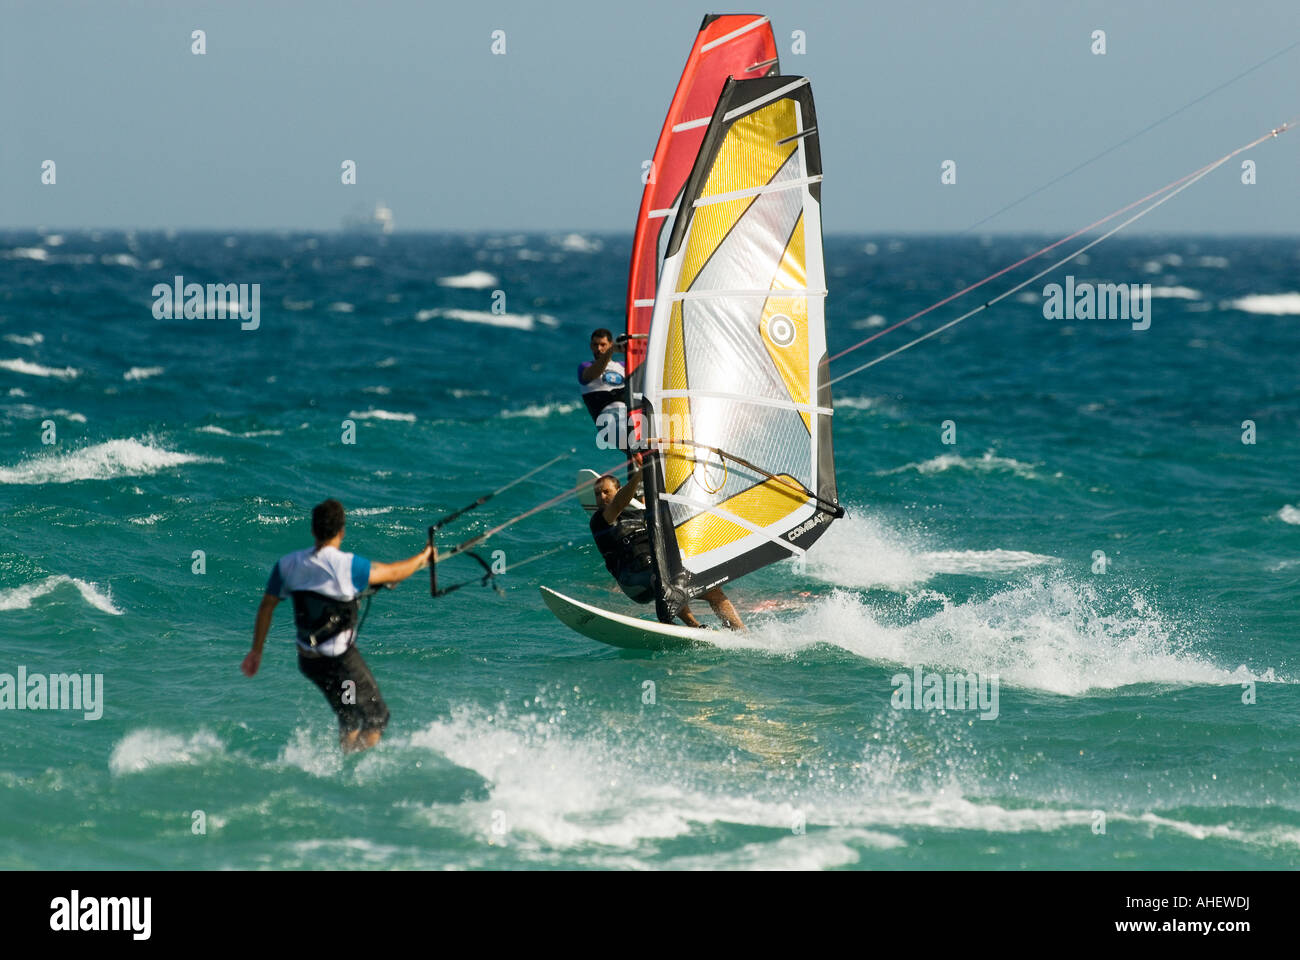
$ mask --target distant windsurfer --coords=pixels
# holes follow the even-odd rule
[[[292,597],[297,634],[299,670],[316,684],[338,716],[341,748],[347,753],[376,746],[389,720],[389,712],[372,675],[356,647],[358,595],[369,586],[398,583],[428,564],[430,547],[405,560],[390,564],[375,562],[339,549],[344,535],[345,513],[338,500],[328,499],[314,507],[310,520],[315,546],[282,556],[273,568],[256,617],[253,646],[241,664],[241,671],[250,678],[257,673],[276,604],[286,597]]]
[[[597,445],[604,449],[622,449],[626,447],[627,412],[625,385],[626,373],[623,363],[612,358],[616,352],[626,353],[625,341],[621,337],[616,342],[611,331],[605,328],[598,328],[591,333],[590,344],[593,360],[582,362],[577,371],[584,402],[597,427]]]
[[[608,569],[626,595],[637,603],[648,603],[654,601],[653,558],[643,511],[630,507],[641,472],[639,465],[633,472],[628,484],[621,486],[616,478],[610,475],[601,476],[593,484],[597,507],[590,521],[591,531]],[[733,630],[743,630],[744,626],[734,607],[720,588],[714,587],[703,595],[719,618]],[[702,626],[684,604],[677,615],[687,626],[698,627]]]

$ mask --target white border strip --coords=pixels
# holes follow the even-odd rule
[[[693,207],[697,208],[717,203],[791,189],[823,181],[823,175],[817,175],[766,183],[760,186],[701,197],[694,201]]]
[[[663,390],[658,392],[657,397],[693,397],[722,399],[797,411],[812,414],[829,416],[833,415],[833,409],[785,400],[722,392],[682,389],[680,390]]]
[[[706,126],[710,123],[711,117],[705,117],[683,122],[673,126],[672,131],[675,133]]]
[[[771,289],[746,290],[735,289],[693,290],[674,293],[667,297],[669,301],[699,300],[732,297],[761,297],[775,299],[804,299],[812,297],[826,297],[828,290],[790,289]]]
[[[701,52],[706,52],[718,46],[750,31],[764,24],[769,22],[769,17],[762,16],[735,30],[704,45],[700,48]]]

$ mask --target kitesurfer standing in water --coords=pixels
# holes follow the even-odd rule
[[[648,603],[654,600],[653,574],[651,549],[643,512],[629,507],[641,474],[639,465],[624,487],[611,474],[600,477],[593,483],[597,506],[590,522],[590,528],[608,569],[628,597],[639,603]],[[714,587],[703,595],[717,615],[733,630],[743,630],[744,626],[734,607],[720,588]],[[687,626],[698,627],[702,626],[684,604],[677,615]]]
[[[405,560],[387,565],[339,550],[344,533],[345,513],[339,501],[329,498],[312,509],[311,526],[316,545],[283,556],[273,568],[256,617],[253,645],[241,664],[241,671],[249,678],[257,674],[275,606],[288,595],[293,599],[300,671],[319,687],[338,716],[341,748],[346,752],[365,750],[378,744],[390,715],[371,672],[356,647],[358,595],[369,586],[397,583],[426,566],[430,559],[430,547]]]

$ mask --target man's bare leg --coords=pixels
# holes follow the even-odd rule
[[[703,625],[695,618],[688,605],[683,605],[678,614],[679,619],[681,619],[683,623],[689,627],[699,628]]]
[[[715,614],[731,629],[735,631],[744,631],[745,627],[733,605],[720,588],[715,587],[703,596],[708,601]]]
[[[373,728],[363,731],[354,729],[342,733],[340,737],[340,747],[344,753],[358,752],[373,748],[379,741],[382,735],[382,730],[378,728]]]

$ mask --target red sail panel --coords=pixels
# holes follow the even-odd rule
[[[779,73],[775,40],[767,17],[753,14],[706,15],[692,48],[670,106],[653,156],[652,177],[645,187],[636,225],[627,293],[627,334],[648,335],[664,247],[673,227],[673,210],[683,192],[719,97],[728,78],[753,79]],[[638,393],[640,377],[635,375],[645,358],[646,340],[630,340],[625,364],[629,384]]]

